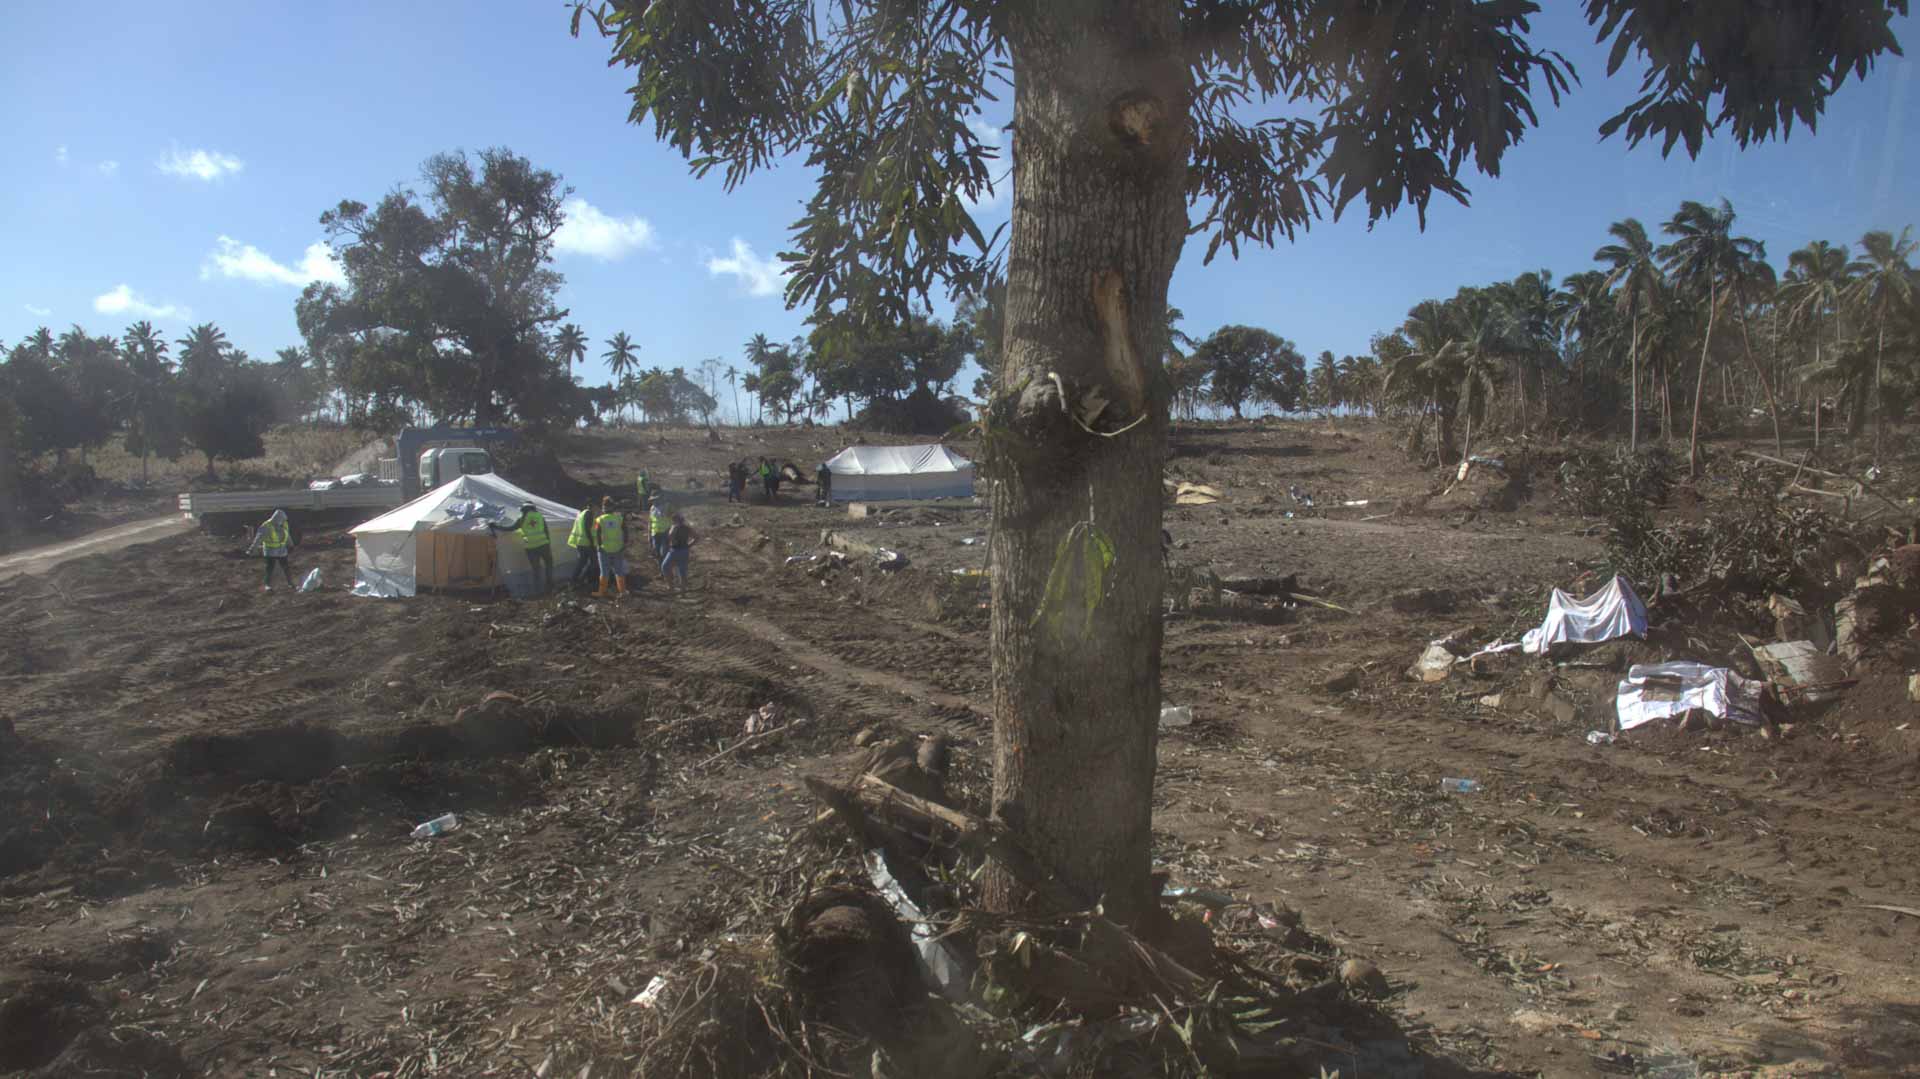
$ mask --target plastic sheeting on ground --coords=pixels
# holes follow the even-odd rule
[[[1647,612],[1644,604],[1624,577],[1615,576],[1608,584],[1585,599],[1577,600],[1558,589],[1553,590],[1546,615],[1541,626],[1526,633],[1521,643],[1526,653],[1538,655],[1561,643],[1598,643],[1626,636],[1644,637],[1647,629]]]
[[[1716,716],[1747,724],[1760,724],[1760,685],[1725,669],[1684,661],[1663,663],[1631,666],[1625,679],[1618,684],[1616,701],[1618,730],[1627,731],[1652,721],[1683,714],[1697,708]]]

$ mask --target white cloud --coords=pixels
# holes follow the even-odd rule
[[[172,304],[153,304],[135,292],[124,282],[113,289],[94,298],[93,309],[98,313],[112,315],[133,315],[148,318],[187,320],[192,316],[189,308]]]
[[[49,318],[53,312],[49,309],[30,304],[24,304],[23,306],[28,313],[37,318]]]
[[[584,255],[607,261],[617,260],[635,251],[655,247],[654,229],[648,221],[638,216],[617,217],[609,215],[576,195],[566,200],[562,207],[564,222],[554,236],[554,247],[559,253]]]
[[[68,163],[69,156],[68,147],[62,144],[56,147],[54,158],[57,163],[63,166]]]
[[[164,174],[210,182],[232,173],[236,173],[244,168],[244,162],[230,154],[200,149],[183,151],[175,145],[156,163],[159,170]]]
[[[727,257],[709,256],[706,266],[712,276],[731,275],[737,277],[749,295],[759,297],[772,296],[780,292],[786,269],[778,260],[758,257],[748,243],[736,237],[731,242],[731,255]]]
[[[345,285],[345,274],[327,244],[318,242],[308,245],[298,265],[288,267],[252,245],[222,235],[217,238],[216,247],[201,267],[200,275],[203,280],[216,276],[241,279],[266,284],[282,284],[302,287],[314,281]]]
[[[117,172],[120,163],[116,160],[104,160],[98,164],[97,168],[102,175],[111,176]]]

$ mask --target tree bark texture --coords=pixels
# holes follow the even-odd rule
[[[1158,356],[1169,285],[1188,228],[1183,191],[1188,158],[1190,77],[1179,58],[1176,0],[1061,0],[1033,8],[1009,35],[1015,70],[1014,185],[1004,357],[987,437],[992,486],[992,679],[995,726],[994,812],[1042,863],[1121,922],[1133,921],[1149,905],[1150,825],[1160,691],[1163,572],[1160,543],[1169,390]],[[988,903],[1004,911],[1036,905],[1020,882],[996,870],[985,881]],[[1100,544],[1110,545],[1111,567],[1098,571]]]

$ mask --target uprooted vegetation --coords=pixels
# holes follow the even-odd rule
[[[1859,564],[1875,544],[1875,528],[1860,526],[1819,507],[1784,500],[1770,474],[1757,465],[1737,464],[1731,480],[1732,493],[1701,519],[1657,523],[1651,505],[1631,497],[1613,497],[1605,507],[1608,557],[1616,569],[1641,582],[1676,581],[1682,585],[1712,582],[1746,593],[1831,585],[1834,559],[1839,556]]]

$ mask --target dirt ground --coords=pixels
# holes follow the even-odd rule
[[[385,602],[350,597],[350,538],[312,535],[293,563],[326,576],[321,593],[260,592],[257,564],[229,543],[192,533],[0,582],[0,1075],[583,1076],[633,1025],[633,996],[672,961],[764,937],[771,905],[798,895],[819,836],[802,776],[845,769],[862,728],[951,737],[965,790],[981,791],[991,748],[983,582],[986,511],[965,500],[918,504],[855,519],[793,487],[778,504],[727,505],[719,481],[727,460],[774,453],[810,472],[844,437],[826,428],[720,434],[605,432],[580,437],[561,457],[575,479],[625,494],[643,463],[700,530],[693,594],[674,598],[652,582],[626,601],[436,596]],[[1558,513],[1545,486],[1476,478],[1437,498],[1444,477],[1410,464],[1374,425],[1344,421],[1180,428],[1169,475],[1222,490],[1218,504],[1169,508],[1170,563],[1189,578],[1298,575],[1293,587],[1334,604],[1249,613],[1179,605],[1166,624],[1166,703],[1192,706],[1196,722],[1161,737],[1155,855],[1178,883],[1287,903],[1344,955],[1374,960],[1391,980],[1390,1009],[1417,1072],[1438,1075],[1883,1075],[1920,1073],[1920,831],[1912,821],[1920,732],[1901,672],[1877,666],[1824,715],[1799,717],[1777,740],[1723,731],[1596,744],[1623,663],[1707,654],[1691,609],[1655,603],[1652,635],[1562,667],[1529,659],[1427,685],[1404,673],[1430,640],[1458,630],[1488,641],[1537,623],[1551,586],[1590,588],[1602,553],[1594,523]],[[747,712],[771,702],[806,722],[767,747],[734,753]],[[822,532],[906,555],[907,568],[882,572],[864,555],[829,570],[817,558]],[[415,842],[412,826],[445,811],[460,814],[458,831]],[[1442,793],[1443,776],[1477,779],[1478,793]]]

